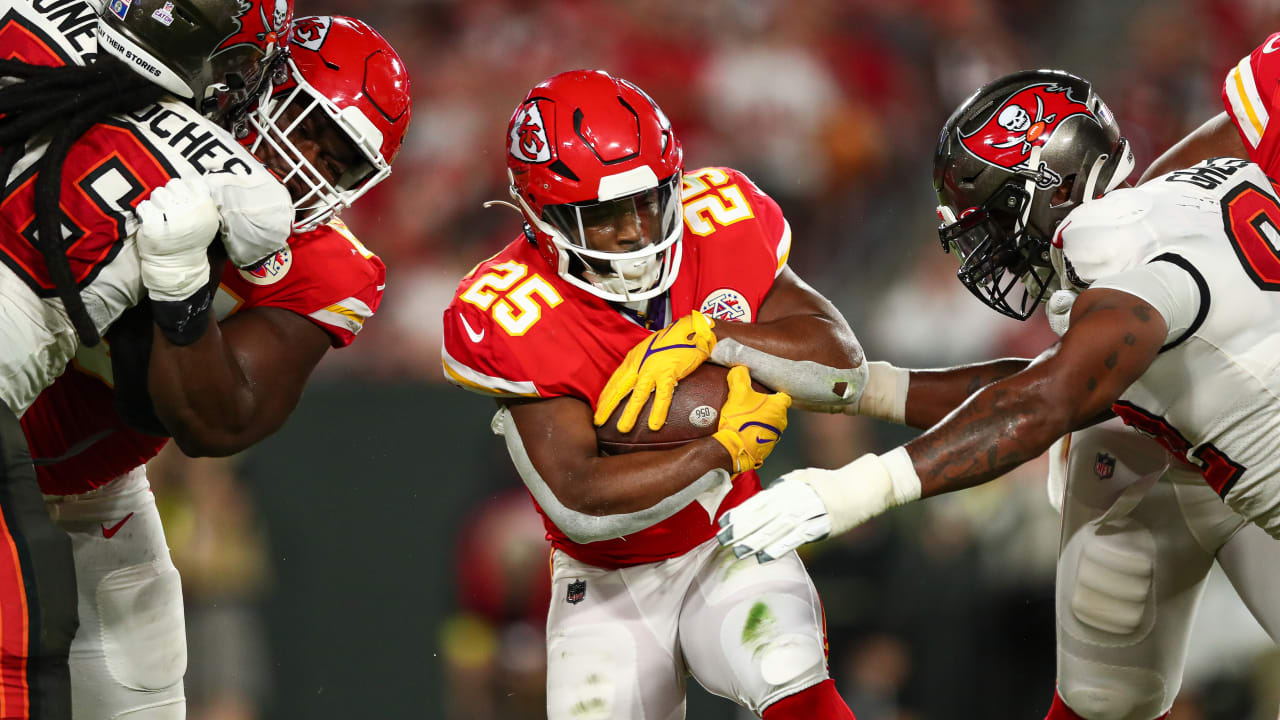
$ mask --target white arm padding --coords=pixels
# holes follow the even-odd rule
[[[575,511],[565,506],[541,477],[528,455],[514,421],[506,408],[501,408],[495,416],[491,425],[494,434],[503,436],[511,459],[523,481],[545,514],[573,542],[582,544],[617,538],[648,528],[672,516],[694,501],[701,494],[730,481],[729,473],[721,468],[713,469],[686,487],[648,508],[634,512],[613,515],[597,516]]]
[[[845,369],[833,368],[813,361],[784,359],[728,338],[717,342],[710,356],[711,362],[728,367],[739,365],[746,366],[754,379],[776,391],[784,392],[791,396],[797,408],[828,412],[839,412],[846,407],[856,405],[866,385],[868,370],[865,362],[856,367]]]

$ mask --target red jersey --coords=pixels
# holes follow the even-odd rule
[[[1224,82],[1222,95],[1226,111],[1239,132],[1251,161],[1261,166],[1269,177],[1280,177],[1280,117],[1274,125],[1270,119],[1279,109],[1276,95],[1280,92],[1280,33],[1275,33],[1229,71]]]
[[[381,260],[356,239],[339,219],[291,239],[290,247],[251,270],[240,270],[227,262],[212,306],[219,321],[241,310],[254,307],[280,307],[308,318],[328,333],[334,348],[349,345],[380,303],[385,281],[385,268]],[[36,466],[42,493],[62,495],[82,493],[102,485],[155,457],[168,439],[143,434],[129,428],[113,407],[110,347],[105,341],[92,348],[81,348],[75,359],[53,385],[43,391],[21,420],[34,459],[57,462]]]
[[[650,329],[611,303],[565,282],[522,236],[465,276],[443,318],[443,361],[446,378],[465,389],[495,397],[575,397],[591,405],[628,351],[662,323],[698,310],[722,322],[751,322],[786,262],[790,247],[790,230],[777,204],[741,173],[727,168],[707,168],[686,174],[683,185],[684,227],[682,259],[677,278],[667,295],[670,314]],[[603,567],[622,567],[678,556],[711,538],[717,529],[715,519],[760,490],[758,475],[751,471],[734,478],[732,489],[713,512],[695,501],[666,520],[626,537],[586,544],[574,543],[543,514],[549,538],[555,547],[584,562]]]

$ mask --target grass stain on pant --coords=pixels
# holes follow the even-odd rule
[[[775,617],[768,604],[762,601],[756,601],[749,610],[744,625],[741,638],[744,646],[751,647],[761,644],[776,621]]]

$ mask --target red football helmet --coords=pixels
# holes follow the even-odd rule
[[[548,262],[567,282],[615,303],[653,298],[669,289],[679,271],[683,225],[680,196],[683,153],[665,114],[647,94],[631,83],[598,70],[578,70],[558,74],[534,87],[513,114],[508,129],[508,167],[512,194],[525,217],[533,239]],[[637,249],[622,252],[597,250],[588,245],[588,229],[603,219],[633,224],[640,234]]]
[[[256,155],[264,141],[289,167],[281,179],[288,187],[303,186],[300,198],[295,191],[295,232],[309,231],[334,216],[390,174],[390,165],[399,151],[411,117],[410,83],[407,70],[397,53],[378,32],[359,20],[340,16],[309,16],[293,21],[289,60],[277,77],[273,77],[247,121],[251,132],[245,142]],[[343,132],[365,161],[344,168],[342,175],[331,181],[307,158],[298,145],[310,139],[304,134],[293,136],[313,113],[323,113]]]

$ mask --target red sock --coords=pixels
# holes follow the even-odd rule
[[[1055,690],[1055,695],[1053,703],[1045,720],[1087,720],[1077,714],[1066,705],[1059,694]],[[1153,720],[1167,720],[1169,713],[1166,713]]]
[[[829,679],[792,695],[782,698],[765,709],[763,713],[763,720],[856,720],[854,715],[835,688],[833,680]]]

